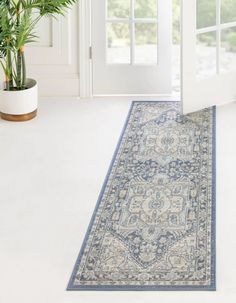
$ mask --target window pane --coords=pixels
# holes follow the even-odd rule
[[[216,74],[217,69],[216,66],[216,32],[214,31],[215,32],[210,32],[197,35],[197,47],[196,49],[197,53],[196,70],[197,74],[197,78],[202,79],[207,78],[212,75]]]
[[[130,35],[129,24],[121,23],[108,23],[107,26],[107,61],[109,64],[126,63],[130,63]]]
[[[157,64],[157,24],[143,23],[136,23],[135,26],[135,56],[134,60],[135,64]]]
[[[234,0],[221,0],[221,23],[224,23],[236,21],[236,1]]]
[[[197,0],[197,27],[198,29],[216,25],[216,0]]]
[[[157,0],[135,0],[135,18],[157,18]]]
[[[221,70],[222,72],[226,72],[234,70],[236,70],[236,27],[232,27],[232,28],[224,30],[222,30],[221,35]]]
[[[107,0],[108,10],[108,18],[129,18],[130,12],[130,0]]]

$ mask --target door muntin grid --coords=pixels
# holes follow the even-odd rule
[[[236,70],[236,0],[196,0],[196,10],[197,14],[196,23],[196,75],[198,79],[202,79]]]
[[[125,64],[132,65],[158,65],[158,0],[106,0],[106,63],[109,65]]]

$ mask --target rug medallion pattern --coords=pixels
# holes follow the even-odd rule
[[[82,248],[67,290],[110,290],[215,290],[215,232],[214,228],[215,196],[214,188],[215,184],[214,157],[215,141],[215,108],[210,108],[185,116],[180,115],[179,102],[134,102],[131,109],[128,120],[102,191]]]

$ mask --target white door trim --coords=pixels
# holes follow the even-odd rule
[[[91,38],[91,0],[80,0],[79,5],[79,71],[80,93],[80,98],[88,98],[92,97],[92,69],[90,56]]]

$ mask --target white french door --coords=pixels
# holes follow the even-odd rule
[[[93,95],[115,94],[171,94],[172,87],[171,82],[171,57],[172,35],[171,8],[172,0],[92,0],[92,47]]]
[[[193,112],[213,105],[219,105],[236,100],[236,0],[182,0],[182,91],[183,113]]]

